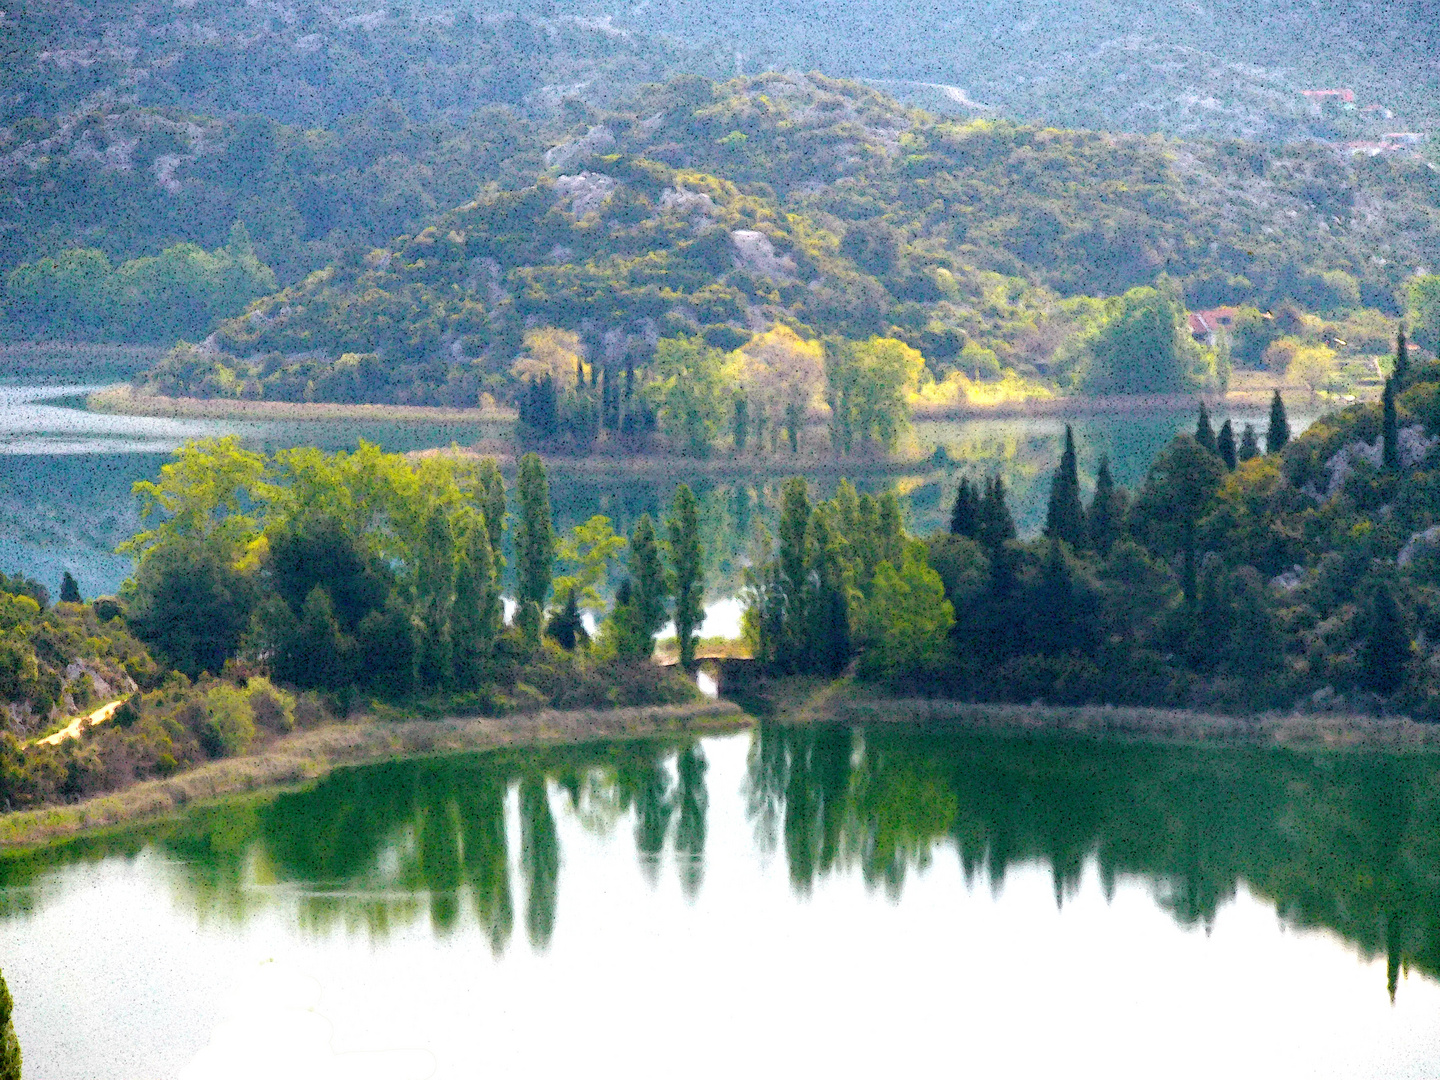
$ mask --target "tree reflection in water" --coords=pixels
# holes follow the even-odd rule
[[[761,848],[782,849],[793,891],[804,897],[827,875],[858,872],[869,886],[898,901],[908,877],[952,849],[969,883],[1000,888],[1012,866],[1038,862],[1050,867],[1059,906],[1075,893],[1086,867],[1093,864],[1108,895],[1125,875],[1148,881],[1156,901],[1183,925],[1208,925],[1243,881],[1293,925],[1329,928],[1372,956],[1386,955],[1391,993],[1407,966],[1440,976],[1440,755],[1161,745],[992,735],[896,724],[857,729],[838,725],[762,726],[751,736],[745,806]],[[20,915],[43,903],[56,865],[157,850],[173,862],[175,887],[202,918],[241,920],[281,891],[295,896],[304,924],[320,933],[339,927],[378,936],[422,918],[441,936],[473,917],[498,956],[511,941],[516,915],[513,876],[524,891],[526,936],[535,950],[545,949],[557,924],[563,819],[606,834],[629,812],[641,871],[654,884],[669,850],[685,896],[694,899],[704,882],[709,803],[706,756],[700,743],[629,741],[578,748],[498,752],[343,769],[304,790],[199,808],[176,820],[0,856],[0,917]]]

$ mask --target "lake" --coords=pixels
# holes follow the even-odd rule
[[[181,818],[0,859],[0,963],[13,993],[27,1076],[77,1078],[302,1076],[395,1078],[675,1073],[705,1077],[825,1075],[1435,1077],[1440,1057],[1440,756],[1170,746],[984,735],[902,725],[761,728],[730,736],[455,756],[343,769],[304,789],[195,809]]]
[[[307,444],[333,450],[353,448],[361,438],[396,452],[475,442],[488,432],[483,424],[376,421],[251,421],[185,420],[116,416],[85,411],[84,398],[94,387],[32,383],[0,387],[0,570],[28,573],[57,592],[63,571],[74,573],[85,597],[114,593],[131,571],[131,560],[113,549],[140,528],[136,504],[129,491],[136,480],[154,479],[170,453],[189,439],[236,434],[250,447],[268,450]],[[756,520],[774,529],[783,481],[789,474],[783,453],[758,466],[755,479],[742,483],[686,474],[683,468],[664,478],[596,478],[567,475],[563,459],[551,460],[552,501],[561,528],[603,512],[625,533],[641,513],[662,514],[679,479],[689,480],[701,498],[703,542],[709,555],[711,595],[736,593]],[[960,464],[918,468],[912,476],[861,478],[858,487],[874,491],[897,482],[911,530],[922,533],[945,527],[958,476],[1000,472],[1012,492],[1011,504],[1023,536],[1042,527],[1051,476],[1060,456],[1065,420],[1042,418],[917,423],[916,438],[926,452],[942,444]],[[1088,491],[1101,454],[1108,454],[1118,483],[1137,487],[1152,457],[1176,432],[1194,429],[1192,414],[1159,412],[1125,416],[1093,416],[1074,419],[1084,489]],[[1235,412],[1236,427],[1250,422],[1263,432],[1265,417],[1257,412]],[[1290,419],[1298,432],[1310,421],[1298,412]],[[817,483],[817,493],[829,497],[834,484]]]

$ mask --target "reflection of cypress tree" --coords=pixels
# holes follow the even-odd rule
[[[1228,418],[1223,423],[1216,441],[1218,454],[1225,463],[1228,470],[1234,471],[1238,463],[1237,450],[1232,421]]]
[[[704,852],[707,828],[708,795],[705,778],[708,767],[703,751],[697,743],[680,751],[676,760],[677,782],[674,799],[676,810],[675,849],[682,891],[691,900],[697,894],[704,875]]]
[[[635,754],[621,769],[618,776],[622,799],[630,805],[635,816],[634,836],[642,873],[651,884],[655,883],[658,872],[659,857],[663,849],[673,807],[669,798],[669,776],[647,748],[637,746]]]
[[[462,881],[458,826],[454,807],[444,786],[426,793],[430,797],[422,809],[423,820],[419,830],[418,859],[423,886],[428,891],[431,922],[435,930],[442,935],[454,929],[458,915],[458,891]]]
[[[506,785],[500,777],[487,772],[477,782],[459,787],[456,794],[461,801],[462,834],[466,869],[477,920],[486,934],[493,954],[500,955],[507,945],[513,928],[514,914],[509,875],[509,860],[505,808]]]
[[[530,943],[537,950],[544,950],[548,945],[554,929],[558,894],[559,852],[558,837],[549,802],[546,782],[543,777],[527,777],[520,784],[521,836],[521,866],[527,888],[526,927]]]
[[[1217,440],[1206,404],[1202,399],[1199,406],[1199,413],[1195,438],[1200,445],[1212,453],[1217,453]]]
[[[1390,378],[1385,381],[1382,396],[1382,461],[1384,469],[1390,472],[1398,472],[1401,466],[1399,444],[1398,417],[1397,418],[1395,380]]]
[[[1391,912],[1386,919],[1385,936],[1387,959],[1387,989],[1390,1001],[1394,1004],[1402,963],[1401,941],[1402,937],[1399,912]]]
[[[1398,386],[1403,389],[1406,384],[1410,373],[1409,352],[1404,326],[1402,322],[1397,334],[1395,359],[1392,371],[1392,377]]]
[[[1080,499],[1078,475],[1078,463],[1072,428],[1066,424],[1065,443],[1060,464],[1053,478],[1044,535],[1053,539],[1058,539],[1077,547],[1085,547],[1086,533],[1083,506]]]

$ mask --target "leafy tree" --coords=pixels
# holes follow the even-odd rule
[[[1067,423],[1064,450],[1053,480],[1048,508],[1045,536],[1063,541],[1075,547],[1084,547],[1087,539],[1084,509],[1080,498],[1077,459],[1072,428]]]
[[[654,381],[647,391],[652,398],[661,428],[677,447],[696,456],[707,457],[732,408],[732,365],[720,351],[706,345],[702,337],[662,339],[657,346],[652,367]]]
[[[449,685],[453,676],[453,642],[451,634],[451,614],[454,596],[457,555],[455,538],[449,515],[443,506],[432,506],[426,517],[415,579],[416,613],[418,628],[418,673],[422,686],[437,688]]]
[[[648,514],[642,514],[633,528],[628,545],[628,577],[626,587],[630,592],[633,613],[630,617],[632,631],[629,637],[621,635],[620,653],[648,659],[653,652],[653,637],[663,626],[666,619],[666,599],[668,592],[661,556],[652,521]]]
[[[1382,396],[1382,462],[1385,469],[1391,472],[1398,472],[1401,466],[1398,423],[1396,405],[1396,380],[1394,376],[1385,380]]]
[[[683,483],[677,486],[670,516],[667,520],[670,591],[674,598],[674,619],[681,666],[688,669],[694,665],[695,635],[704,618],[703,596],[704,582],[703,552],[699,532],[698,502],[689,487]]]
[[[899,568],[885,560],[877,567],[870,597],[865,603],[862,616],[860,671],[867,676],[889,679],[914,678],[938,671],[946,662],[948,637],[955,623],[954,608],[946,598],[941,577],[927,565],[924,544],[914,541],[907,543]]]
[[[1237,449],[1232,422],[1228,417],[1221,428],[1216,440],[1216,451],[1226,466],[1227,470],[1234,471],[1238,463]]]
[[[517,600],[521,605],[533,605],[535,622],[531,628],[538,634],[538,616],[550,592],[556,543],[553,527],[545,466],[537,455],[529,453],[521,459],[517,484],[519,515],[514,535],[518,577]]]
[[[1257,436],[1253,425],[1247,423],[1243,431],[1240,445],[1236,455],[1239,462],[1244,462],[1260,456],[1260,451]]]
[[[463,687],[478,687],[500,628],[502,609],[494,556],[486,519],[482,513],[473,512],[462,517],[457,533],[453,604],[450,613],[450,628],[456,680]]]
[[[832,411],[832,439],[837,449],[848,453],[856,440],[877,442],[887,450],[893,450],[909,427],[910,419],[909,397],[915,390],[924,367],[924,358],[917,350],[894,338],[873,337],[860,343],[830,341],[826,350],[829,399]]]
[[[1178,300],[1168,293],[1148,286],[1131,289],[1113,303],[1113,312],[1094,333],[1087,345],[1089,357],[1082,384],[1093,393],[1156,393],[1175,392],[1206,380],[1205,356],[1189,334],[1186,317]]]
[[[21,1080],[22,1054],[13,1021],[13,999],[2,975],[0,975],[0,1080]]]
[[[1273,393],[1269,417],[1269,424],[1266,437],[1266,454],[1278,453],[1290,440],[1290,430],[1283,401],[1278,389]]]
[[[72,574],[67,569],[63,574],[60,596],[60,601],[68,603],[81,603],[82,599],[78,585]]]
[[[572,572],[554,579],[554,588],[557,596],[565,596],[572,592],[577,593],[577,603],[592,610],[601,610],[603,603],[597,585],[608,576],[610,563],[625,545],[625,539],[614,532],[609,518],[602,515],[594,515],[585,522],[576,525],[557,542],[557,557]]]
[[[1411,639],[1402,614],[1389,585],[1382,582],[1376,589],[1371,607],[1369,631],[1362,650],[1362,679],[1366,687],[1382,695],[1394,694],[1402,685],[1408,673],[1412,658]]]
[[[217,537],[168,536],[142,553],[134,575],[123,588],[128,623],[134,633],[167,659],[177,669],[194,679],[203,671],[220,673],[227,658],[234,654],[249,624],[255,590],[252,580],[234,567],[234,550]]]
[[[390,699],[400,698],[410,693],[417,681],[417,637],[413,618],[407,605],[392,593],[382,609],[372,611],[363,618],[356,631],[358,653],[361,658],[360,675],[364,685],[382,697]],[[459,656],[462,680],[471,675],[472,670],[468,665],[474,654],[462,647]]]

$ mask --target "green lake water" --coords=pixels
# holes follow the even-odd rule
[[[197,809],[173,821],[0,859],[0,965],[11,988],[29,1078],[614,1076],[1435,1077],[1440,1065],[1440,757],[1172,747],[967,734],[932,727],[823,725],[707,738],[456,756],[341,770],[306,789]]]
[[[64,570],[74,573],[86,597],[114,592],[132,569],[130,560],[113,549],[138,529],[137,505],[130,492],[135,480],[154,479],[170,453],[189,439],[236,433],[251,447],[273,450],[299,444],[346,450],[364,439],[396,452],[474,442],[495,432],[488,425],[456,423],[177,420],[96,414],[84,410],[85,386],[31,384],[0,386],[0,570],[28,573],[57,591]],[[600,479],[567,475],[563,458],[550,462],[552,503],[562,529],[601,512],[626,533],[640,513],[662,514],[679,479],[688,480],[701,499],[703,537],[710,565],[709,594],[722,597],[736,593],[756,520],[775,528],[783,480],[791,474],[783,453],[757,462],[756,477],[745,482],[719,481],[680,469],[665,477]],[[1051,418],[920,423],[915,435],[926,451],[943,444],[957,464],[917,469],[913,476],[858,476],[858,487],[875,492],[898,482],[911,530],[922,534],[945,526],[959,475],[1001,473],[1012,493],[1011,501],[1022,535],[1039,531],[1051,478],[1060,454],[1065,421]],[[1110,457],[1118,482],[1136,488],[1155,452],[1177,432],[1194,428],[1190,413],[1160,413],[1075,418],[1083,486],[1087,491],[1102,452]],[[1237,426],[1250,421],[1263,430],[1264,416],[1247,412],[1234,414]],[[835,484],[832,480],[816,483],[817,494],[829,497]],[[1296,414],[1291,425],[1300,430],[1310,418]]]

